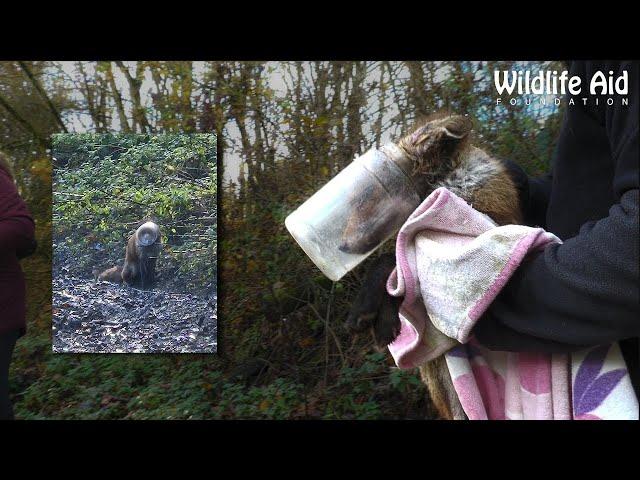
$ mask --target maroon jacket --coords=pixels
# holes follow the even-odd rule
[[[25,330],[25,281],[16,252],[28,249],[34,239],[35,227],[33,219],[26,205],[20,196],[13,181],[7,172],[0,167],[0,334],[15,330]]]

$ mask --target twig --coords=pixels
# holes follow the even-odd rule
[[[325,361],[324,382],[325,386],[327,385],[329,356],[328,354],[329,346],[328,348],[329,336],[329,319],[333,298],[335,287],[335,283],[333,281],[328,302],[325,320]]]
[[[339,341],[333,329],[329,328],[329,331],[333,337],[339,352],[339,355],[342,361],[342,365],[343,367],[347,364],[346,359],[344,355]]]

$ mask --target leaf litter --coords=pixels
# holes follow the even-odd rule
[[[204,298],[188,293],[172,293],[156,289],[141,290],[122,285],[80,278],[66,274],[54,276],[53,285],[53,351],[57,353],[215,353],[217,349],[217,294],[213,293]]]

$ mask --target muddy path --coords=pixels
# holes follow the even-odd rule
[[[206,298],[186,293],[172,293],[157,289],[144,291],[125,286],[68,275],[62,274],[53,277],[53,351],[59,353],[215,353],[217,349],[217,296],[214,292]]]

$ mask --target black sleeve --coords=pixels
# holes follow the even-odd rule
[[[517,163],[506,159],[504,163],[510,177],[518,190],[520,206],[523,214],[523,224],[531,226],[539,226],[546,229],[546,214],[550,196],[551,189],[552,173],[546,174],[540,177],[529,177]]]
[[[614,107],[603,110],[602,118],[615,168],[613,182],[614,200],[606,217],[583,224],[578,234],[559,245],[550,245],[541,252],[531,256],[519,268],[476,326],[474,332],[479,342],[492,349],[512,351],[568,351],[588,346],[608,343],[640,335],[639,304],[639,189],[638,88],[636,83],[630,82],[629,107]]]
[[[533,226],[539,226],[546,229],[546,214],[550,196],[552,180],[552,174],[551,173],[535,178],[529,178],[528,187],[528,203],[524,218],[526,225]]]

